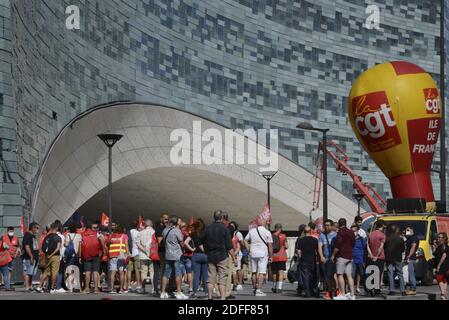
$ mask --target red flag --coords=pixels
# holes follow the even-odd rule
[[[104,227],[108,227],[109,223],[109,219],[107,215],[104,213],[102,213],[101,224]]]
[[[20,225],[22,234],[22,238],[24,236],[27,231],[27,230],[24,219],[24,215],[21,216]]]
[[[264,207],[262,211],[259,215],[259,219],[267,221],[267,225],[268,223],[269,225],[272,223],[271,212],[271,211],[269,207],[267,202]]]
[[[195,220],[193,216],[191,216],[189,222],[189,226],[192,226],[195,222]]]
[[[248,230],[250,230],[257,227],[258,225],[258,221],[261,220],[265,220],[269,226],[272,222],[270,207],[269,209],[268,202],[263,208],[261,213],[249,223]]]
[[[144,228],[145,224],[144,219],[141,214],[140,216],[139,214],[138,219],[138,227],[143,228]]]

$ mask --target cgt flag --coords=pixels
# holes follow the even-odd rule
[[[22,235],[22,237],[26,234],[27,230],[25,223],[24,216],[23,214],[21,217],[20,224]]]
[[[139,228],[144,228],[145,224],[145,223],[144,219],[142,215],[139,215],[137,221],[138,223],[137,224]]]
[[[263,220],[267,222],[268,225],[271,225],[272,221],[271,212],[267,202],[262,210],[262,212],[256,218],[251,221],[248,227],[248,230],[250,230],[257,227],[258,226],[258,222],[259,220]]]
[[[101,224],[104,227],[108,227],[109,223],[109,219],[107,215],[104,213],[102,213]]]

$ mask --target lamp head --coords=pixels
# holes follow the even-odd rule
[[[101,134],[97,136],[104,142],[107,147],[112,148],[123,136],[124,135],[116,134]]]
[[[259,171],[260,175],[261,175],[266,179],[271,179],[276,175],[278,171],[266,170],[262,169]]]
[[[306,130],[312,130],[316,129],[311,124],[306,122],[301,122],[303,123],[299,123],[296,127],[296,128]]]

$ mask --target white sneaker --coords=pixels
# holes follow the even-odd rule
[[[348,300],[356,300],[356,299],[355,295],[350,295],[348,298]]]
[[[58,289],[57,288],[56,293],[66,293],[66,290],[62,288]]]
[[[168,299],[169,297],[168,293],[164,292],[160,294],[160,299]]]
[[[175,295],[175,298],[179,300],[184,300],[188,299],[188,296],[185,295],[181,292],[178,293],[178,291]]]
[[[337,296],[332,299],[334,300],[348,300],[348,297],[345,295],[340,294],[340,295]]]
[[[361,294],[361,290],[358,288],[357,287],[356,292],[357,294]]]
[[[241,285],[237,285],[236,290],[237,291],[242,291],[243,290],[243,286]]]
[[[263,297],[267,296],[262,290],[258,289],[257,288],[255,295],[257,297]]]
[[[51,289],[50,292],[50,294],[57,294],[58,293],[57,290],[53,289]]]

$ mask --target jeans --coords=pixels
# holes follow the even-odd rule
[[[200,281],[201,278],[203,285],[205,292],[207,292],[207,286],[208,270],[207,255],[203,253],[195,253],[192,257],[193,270],[194,274],[193,285],[193,291],[196,293],[198,289]]]
[[[62,261],[61,259],[59,271],[58,273],[56,285],[56,289],[60,289],[62,288],[66,289],[65,280],[65,273],[66,265],[63,259]]]
[[[355,282],[356,276],[358,273],[360,276],[360,282],[361,284],[364,280],[365,275],[364,264],[362,263],[354,263],[353,261],[353,266],[352,275]]]
[[[316,273],[315,264],[308,263],[304,262],[300,262],[299,270],[300,272],[300,276],[302,280],[303,289],[306,296],[307,297],[309,297],[316,294],[317,288]]]
[[[415,270],[416,260],[409,260],[408,263],[408,272],[409,286],[411,290],[416,290],[416,283]]]
[[[173,269],[175,273],[175,277],[180,277],[182,276],[181,267],[181,261],[179,260],[166,260],[165,263],[165,268],[163,276],[168,279],[170,279],[173,271]]]
[[[334,278],[335,272],[335,264],[330,258],[326,258],[327,260],[323,263],[321,265],[321,270],[326,291],[334,291],[335,289],[335,282]]]
[[[402,271],[403,266],[402,262],[388,262],[387,265],[388,276],[389,282],[389,290],[390,292],[394,291],[395,286],[394,283],[394,276],[396,273],[399,277],[399,281],[400,289],[401,293],[405,292],[404,280],[403,275],[403,269]]]
[[[186,273],[190,273],[193,272],[192,267],[192,257],[184,256],[182,256],[181,259],[181,266],[182,274]]]
[[[9,272],[8,265],[7,265],[0,267],[0,272],[2,273],[4,281],[5,289],[10,289],[9,276]]]
[[[159,292],[160,290],[161,271],[161,266],[160,261],[153,261],[153,267],[154,271],[153,276],[153,286],[155,293]]]

